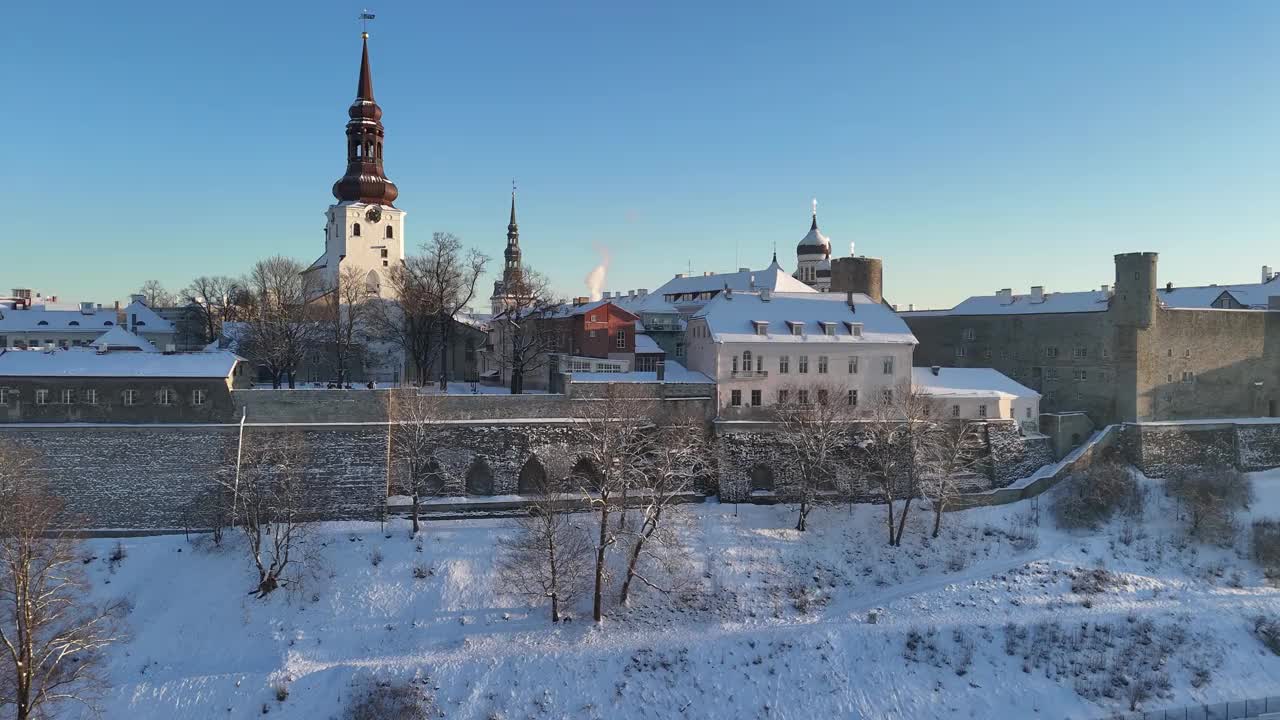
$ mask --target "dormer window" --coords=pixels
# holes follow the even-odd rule
[[[115,324],[111,321],[105,321],[102,325],[109,327],[114,325]]]
[[[36,324],[39,326],[46,326],[50,323],[47,322],[49,321],[41,320]]]
[[[850,335],[854,337],[862,337],[863,323],[849,322],[847,320],[845,324],[848,329]]]
[[[767,336],[769,321],[753,320],[752,323],[754,330],[754,334],[760,336]]]
[[[68,324],[69,326],[73,326],[77,327],[81,324],[77,321],[72,320]]]
[[[804,333],[804,321],[792,321],[788,320],[787,324],[790,330],[790,334],[794,336],[802,336]]]
[[[836,334],[836,322],[822,321],[820,323],[824,335],[833,336]]]

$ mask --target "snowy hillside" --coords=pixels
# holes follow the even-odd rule
[[[103,702],[107,718],[337,718],[368,678],[414,680],[443,717],[456,718],[890,718],[1097,717],[1128,708],[1129,699],[1109,688],[1117,673],[1167,672],[1169,689],[1146,708],[1265,695],[1280,687],[1280,660],[1252,636],[1252,618],[1261,613],[1280,614],[1280,591],[1269,586],[1240,548],[1212,548],[1184,541],[1173,523],[1173,504],[1152,486],[1145,529],[1118,520],[1099,534],[1069,534],[1055,529],[1043,502],[948,514],[942,538],[930,542],[924,513],[900,549],[885,547],[882,511],[875,506],[829,508],[810,516],[811,531],[797,534],[790,508],[709,504],[686,507],[690,567],[679,590],[668,595],[642,588],[628,608],[613,607],[602,627],[590,622],[588,605],[578,606],[572,622],[552,626],[545,609],[507,595],[491,581],[496,534],[510,531],[509,520],[429,522],[419,542],[409,539],[406,524],[328,524],[315,537],[324,570],[304,588],[258,600],[246,594],[255,582],[238,539],[219,551],[175,537],[124,539],[125,559],[108,564],[116,540],[87,541],[95,593],[132,599],[131,642],[112,649],[109,670],[113,689]],[[1280,516],[1280,471],[1255,475],[1259,499],[1252,512]],[[1094,594],[1076,593],[1100,566],[1112,571]]]

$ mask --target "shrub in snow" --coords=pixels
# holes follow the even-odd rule
[[[413,568],[413,577],[418,580],[424,580],[432,574],[431,570],[425,565],[421,563],[416,563]]]
[[[384,558],[383,554],[380,549],[376,549],[371,552],[370,557],[370,562],[372,566],[376,567],[380,565]]]
[[[1119,576],[1103,568],[1095,568],[1076,572],[1072,575],[1071,590],[1074,594],[1085,595],[1093,595],[1102,593],[1120,583]]]
[[[1060,488],[1054,500],[1053,511],[1059,526],[1071,529],[1085,528],[1094,529],[1106,522],[1117,512],[1132,516],[1140,514],[1142,507],[1142,496],[1136,479],[1126,466],[1115,462],[1100,462],[1093,465],[1084,476],[1073,476]]]
[[[127,556],[127,551],[121,542],[118,540],[108,558],[108,562],[113,571],[120,565]]]
[[[1255,619],[1253,630],[1256,637],[1269,649],[1275,654],[1280,655],[1280,618],[1273,616],[1260,616]]]
[[[1272,519],[1255,520],[1252,526],[1252,553],[1255,560],[1264,570],[1269,578],[1280,574],[1280,521]]]
[[[370,682],[358,689],[344,713],[343,720],[428,720],[433,714],[433,702],[423,689],[412,682],[393,683],[389,682]]]
[[[1246,475],[1230,467],[1214,468],[1192,468],[1167,480],[1166,485],[1169,494],[1177,500],[1183,509],[1188,523],[1188,530],[1192,536],[1204,541],[1223,542],[1228,540],[1234,535],[1236,511],[1247,507],[1253,498],[1252,483]]]
[[[289,697],[289,689],[287,683],[283,682],[277,682],[273,687],[276,698],[278,702],[283,702]]]

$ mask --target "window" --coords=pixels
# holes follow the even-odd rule
[[[1191,356],[1191,351],[1189,348],[1184,351],[1184,358],[1190,358]]]
[[[174,392],[171,390],[166,388],[159,391],[158,396],[158,400],[161,405],[168,406],[173,404],[174,400]]]
[[[1184,383],[1190,383],[1194,381],[1194,373],[1190,371],[1183,371],[1181,377],[1181,381]]]
[[[886,388],[882,390],[882,399],[883,403],[887,404],[891,404],[893,401],[893,393],[892,389]]]
[[[731,359],[731,372],[736,374],[739,369],[739,359],[737,355],[733,355]]]
[[[0,388],[0,406],[6,406],[9,404],[8,399],[11,391],[6,388]]]
[[[958,358],[965,358],[967,355],[967,348],[962,345],[958,345],[955,349],[955,356]]]
[[[953,405],[951,408],[951,417],[960,417],[960,405]]]
[[[854,323],[850,325],[851,335],[855,337],[862,337],[863,325],[860,323]]]
[[[1083,359],[1087,358],[1088,354],[1088,350],[1087,346],[1076,346],[1073,348],[1072,355],[1073,359]]]
[[[1048,402],[1052,403],[1056,401],[1056,391],[1052,390],[1044,392],[1044,399]]]
[[[741,390],[736,389],[731,391],[731,400],[730,404],[735,407],[740,407],[742,404],[742,395]]]
[[[808,390],[802,389],[797,391],[797,402],[802,405],[807,405],[809,401]]]
[[[790,323],[791,334],[794,336],[801,336],[803,333],[803,323]]]
[[[205,403],[207,395],[206,390],[202,389],[196,389],[192,391],[192,406],[201,406]]]
[[[597,337],[596,336],[596,330],[593,329],[588,331],[588,337],[593,338]]]
[[[592,315],[589,315],[589,321],[595,323],[593,322],[598,322],[598,316],[594,314],[590,314]]]
[[[857,374],[859,365],[857,356],[850,356],[848,359],[848,374]]]
[[[355,223],[353,225],[352,236],[361,236],[361,227],[359,223]]]
[[[75,391],[72,389],[63,389],[61,392],[61,403],[69,405],[75,403]]]
[[[394,239],[394,233],[393,229],[390,225],[385,228],[385,239]]]
[[[137,402],[137,391],[132,389],[125,389],[122,394],[122,398],[124,406],[134,406]]]
[[[38,389],[35,393],[35,399],[37,405],[43,405],[47,404],[48,390],[46,389]]]
[[[1045,379],[1052,381],[1057,381],[1059,378],[1059,368],[1046,368],[1044,372],[1045,372]]]
[[[822,323],[823,334],[829,336],[835,336],[835,325],[832,323]]]
[[[891,356],[885,356],[882,363],[883,374],[888,375],[893,375],[894,371],[894,358]]]
[[[778,404],[786,404],[788,400],[788,390],[784,389],[780,389],[777,393],[777,400]]]
[[[742,367],[745,372],[750,372],[752,369],[752,354],[750,350],[744,350],[742,354]]]
[[[677,342],[675,348],[675,355],[678,357],[684,357],[684,342]]]
[[[761,336],[767,335],[767,330],[768,326],[767,323],[757,322],[753,324],[754,326],[755,334]]]
[[[1048,358],[1058,358],[1058,348],[1055,346],[1045,346],[1045,356]]]
[[[858,403],[858,391],[855,389],[851,389],[847,391],[846,403],[850,407],[856,407]]]
[[[778,374],[789,374],[789,355],[783,355],[779,356],[778,365]]]
[[[1079,382],[1085,381],[1087,378],[1087,371],[1084,369],[1073,369],[1073,380]]]
[[[389,257],[388,252],[389,252],[387,248],[383,248],[381,249],[380,250],[380,257],[384,259],[388,258]]]
[[[1032,417],[1032,408],[1027,406],[1026,411],[1026,418],[1029,419]]]
[[[983,355],[984,359],[991,359],[992,355],[992,350],[989,348],[984,348]]]
[[[751,405],[754,407],[758,407],[762,405],[762,391],[758,389],[751,390]]]
[[[978,407],[978,413],[979,417],[983,418],[987,418],[987,404],[980,404]]]
[[[763,355],[758,355],[756,358],[756,371],[760,373],[764,373],[764,359]]]
[[[618,329],[616,337],[616,349],[625,349],[627,344],[626,337],[626,329]]]
[[[97,393],[96,389],[88,389],[84,391],[84,402],[89,405],[97,405]]]
[[[828,356],[818,356],[817,370],[818,374],[828,374]]]
[[[962,341],[972,341],[976,339],[976,332],[974,328],[965,328],[962,332]]]
[[[809,367],[809,359],[807,355],[799,356],[798,372],[801,374],[807,374]]]
[[[827,405],[829,400],[829,394],[827,389],[817,389],[817,398],[818,404],[823,405]]]

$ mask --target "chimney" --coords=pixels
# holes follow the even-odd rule
[[[746,273],[750,272],[750,268],[748,267],[738,267],[738,272],[742,273]]]
[[[1171,292],[1174,288],[1173,283],[1170,281],[1166,283],[1166,289],[1165,287],[1166,292]]]
[[[1101,287],[1101,293],[1105,299],[1109,299],[1112,297],[1111,286],[1108,284],[1102,284]]]
[[[1043,303],[1045,297],[1044,286],[1031,286],[1031,303]]]
[[[83,315],[91,315],[95,312],[94,305],[92,302],[80,302],[80,313]]]
[[[682,279],[686,277],[686,273],[676,273],[674,277],[676,278],[674,279]]]
[[[627,292],[627,296],[628,298],[632,298],[636,296],[636,291],[634,290],[628,290]]]
[[[611,292],[609,291],[604,291],[602,294],[602,299],[607,300],[611,299]]]
[[[723,292],[723,295],[726,300],[732,300],[733,294],[732,288],[731,288],[726,285]]]
[[[145,304],[145,296],[140,294],[130,294],[130,303],[136,303]]]
[[[164,354],[175,354],[177,351],[175,344],[165,344]]]
[[[1004,288],[997,291],[996,295],[1000,300],[1002,305],[1011,305],[1013,302],[1012,288]]]
[[[931,367],[931,371],[934,376],[939,376],[941,368],[940,366],[935,365]]]
[[[647,295],[649,291],[650,290],[642,288],[637,290],[638,295],[642,297],[647,296]]]
[[[908,311],[914,311],[914,305],[913,303],[909,303],[908,306]]]
[[[657,361],[655,366],[656,370],[656,379],[659,381],[665,381],[665,362],[661,360]]]
[[[1261,270],[1262,279],[1262,283],[1266,283],[1273,279],[1272,271],[1270,266],[1264,265]]]
[[[846,292],[846,304],[851,308],[853,308],[855,304],[854,299],[854,294],[852,290]]]

